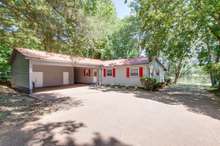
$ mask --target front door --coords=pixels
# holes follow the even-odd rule
[[[64,85],[68,85],[69,83],[69,72],[63,72],[63,83]]]
[[[43,72],[33,72],[32,77],[33,86],[36,88],[39,87],[43,87]]]

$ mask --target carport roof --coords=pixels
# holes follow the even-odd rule
[[[67,55],[60,54],[43,51],[36,50],[24,48],[17,48],[13,50],[16,51],[20,53],[26,57],[26,58],[39,60],[42,61],[57,63],[61,63],[83,65],[91,65],[100,66],[98,65],[107,66],[116,66],[131,65],[146,64],[150,62],[151,60],[147,57],[140,57],[127,59],[123,59],[109,60],[103,61],[98,59],[94,59],[82,57]],[[165,68],[161,62],[156,58],[156,60],[165,70]]]
[[[98,65],[102,64],[102,61],[97,59],[86,58],[82,57],[67,55],[62,54],[54,53],[43,51],[36,50],[24,48],[16,48],[15,50],[17,51],[26,57],[32,59],[34,59],[42,61],[58,63],[76,64],[89,65]]]

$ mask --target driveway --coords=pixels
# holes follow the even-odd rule
[[[158,92],[137,91],[130,89],[107,88],[107,87],[98,88],[91,86],[79,86],[47,91],[40,91],[32,95],[53,104],[53,109],[49,112],[43,115],[35,117],[32,121],[27,122],[11,130],[11,133],[4,134],[0,141],[0,146],[5,146],[16,145],[21,146],[25,145],[32,146],[59,146],[63,145],[72,146],[216,146],[220,145],[220,106],[218,98],[195,86],[180,86],[173,88],[168,88]]]

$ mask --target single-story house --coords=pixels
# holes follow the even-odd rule
[[[111,85],[139,86],[141,86],[140,77],[150,77],[155,78],[162,83],[164,80],[165,68],[161,62],[156,58],[149,60],[149,57],[140,57],[128,59],[122,59],[102,61],[102,60],[79,57],[75,57],[70,55],[66,55],[41,51],[22,48],[17,48],[13,51],[11,59],[12,69],[12,87],[18,90],[26,92],[31,93],[33,89],[38,88],[53,86],[69,85],[74,84],[81,83],[88,84]]]

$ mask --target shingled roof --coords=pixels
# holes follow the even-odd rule
[[[117,66],[128,65],[132,65],[145,64],[149,63],[149,61],[148,57],[136,57],[138,58],[123,59],[110,60],[104,61],[103,65],[106,66]]]
[[[107,66],[116,66],[131,65],[146,64],[150,62],[149,58],[147,57],[140,57],[127,59],[123,59],[109,60],[103,61],[98,59],[94,59],[82,57],[67,55],[60,54],[43,51],[36,50],[24,48],[17,48],[13,50],[16,51],[20,53],[29,59],[33,59],[43,61],[55,63],[77,64],[82,65],[91,65],[100,66],[98,65]],[[156,59],[162,66],[165,70],[165,67],[161,64],[159,60]]]
[[[64,63],[71,64],[75,63],[75,64],[92,65],[98,65],[102,64],[102,61],[97,59],[86,58],[82,57],[67,55],[55,53],[48,52],[44,51],[34,50],[23,48],[16,48],[15,51],[17,51],[26,57],[30,59],[34,59],[44,61],[56,63]]]

